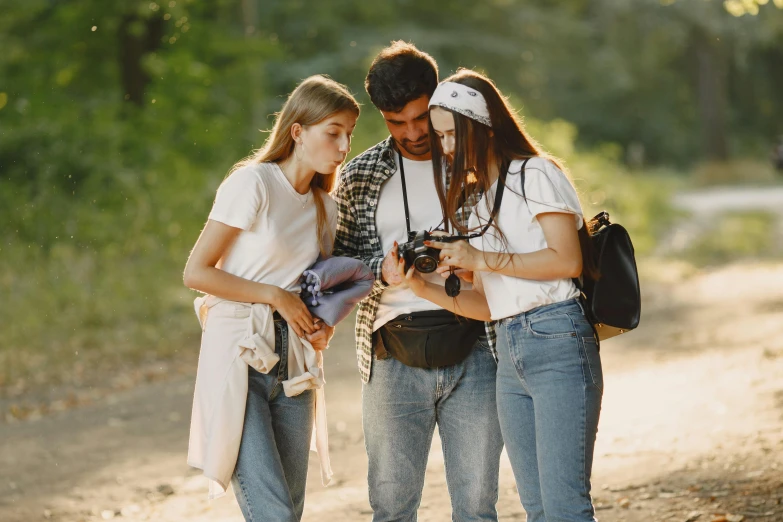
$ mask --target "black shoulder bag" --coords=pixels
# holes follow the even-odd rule
[[[639,281],[633,245],[626,229],[619,224],[610,222],[608,212],[603,211],[586,223],[595,254],[595,261],[600,275],[598,279],[585,278],[575,281],[582,293],[588,318],[593,325],[599,340],[607,339],[636,328],[640,322],[641,302]]]

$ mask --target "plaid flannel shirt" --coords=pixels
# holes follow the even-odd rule
[[[372,366],[372,340],[373,326],[383,291],[387,286],[382,280],[382,262],[385,255],[376,229],[375,214],[382,186],[397,170],[391,136],[350,161],[342,171],[337,188],[332,195],[337,204],[339,212],[335,242],[334,255],[351,257],[362,260],[374,272],[376,280],[369,296],[359,303],[355,328],[356,346],[359,371],[363,382],[369,382]],[[467,223],[471,210],[479,200],[476,196],[466,201],[457,217],[460,223]],[[485,326],[490,347],[495,355],[495,337],[494,324],[487,322]]]

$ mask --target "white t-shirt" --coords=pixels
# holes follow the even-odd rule
[[[435,186],[431,161],[415,161],[403,157],[408,204],[412,231],[430,230],[439,226],[444,220]],[[404,204],[399,166],[399,156],[395,154],[397,170],[382,186],[376,210],[376,227],[384,253],[388,253],[392,248],[395,240],[400,244],[407,242],[407,233]],[[373,332],[399,315],[417,311],[436,310],[442,308],[425,299],[416,296],[406,285],[387,287],[382,294],[373,327]],[[430,274],[420,274],[427,280],[441,285],[445,285],[445,279],[434,272]]]
[[[290,291],[300,291],[298,281],[304,271],[316,261],[320,252],[317,234],[316,207],[312,189],[305,195],[297,193],[276,163],[261,163],[240,168],[225,179],[219,188],[209,219],[241,229],[236,241],[222,259],[218,267],[227,272],[245,279],[277,286]],[[336,230],[337,210],[336,204],[325,192],[319,191],[324,200],[328,222],[324,232],[332,239]],[[328,240],[327,246],[330,250],[333,244]]]
[[[583,224],[582,210],[575,189],[562,171],[549,160],[536,157],[529,159],[525,169],[525,193],[527,201],[522,197],[521,172],[522,161],[512,161],[506,179],[506,187],[499,212],[494,222],[501,230],[507,241],[507,251],[503,246],[493,225],[484,236],[470,240],[471,245],[481,250],[489,252],[528,253],[544,249],[547,245],[543,231],[535,216],[543,213],[557,212],[574,214],[574,225],[578,230]],[[509,317],[538,307],[563,301],[579,296],[579,292],[571,279],[540,281],[513,277],[489,271],[479,273],[481,278],[493,321]],[[486,224],[494,204],[497,183],[483,196],[469,219],[470,229]]]

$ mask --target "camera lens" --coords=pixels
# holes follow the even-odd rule
[[[426,273],[430,273],[436,270],[438,263],[435,259],[427,255],[423,255],[416,258],[414,262],[414,266],[419,272]]]

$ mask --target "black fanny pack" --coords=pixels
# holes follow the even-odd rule
[[[447,310],[433,310],[400,315],[377,330],[373,337],[377,358],[382,359],[391,356],[409,367],[432,368],[457,364],[463,361],[470,353],[479,337],[485,333],[484,322],[460,317]]]

